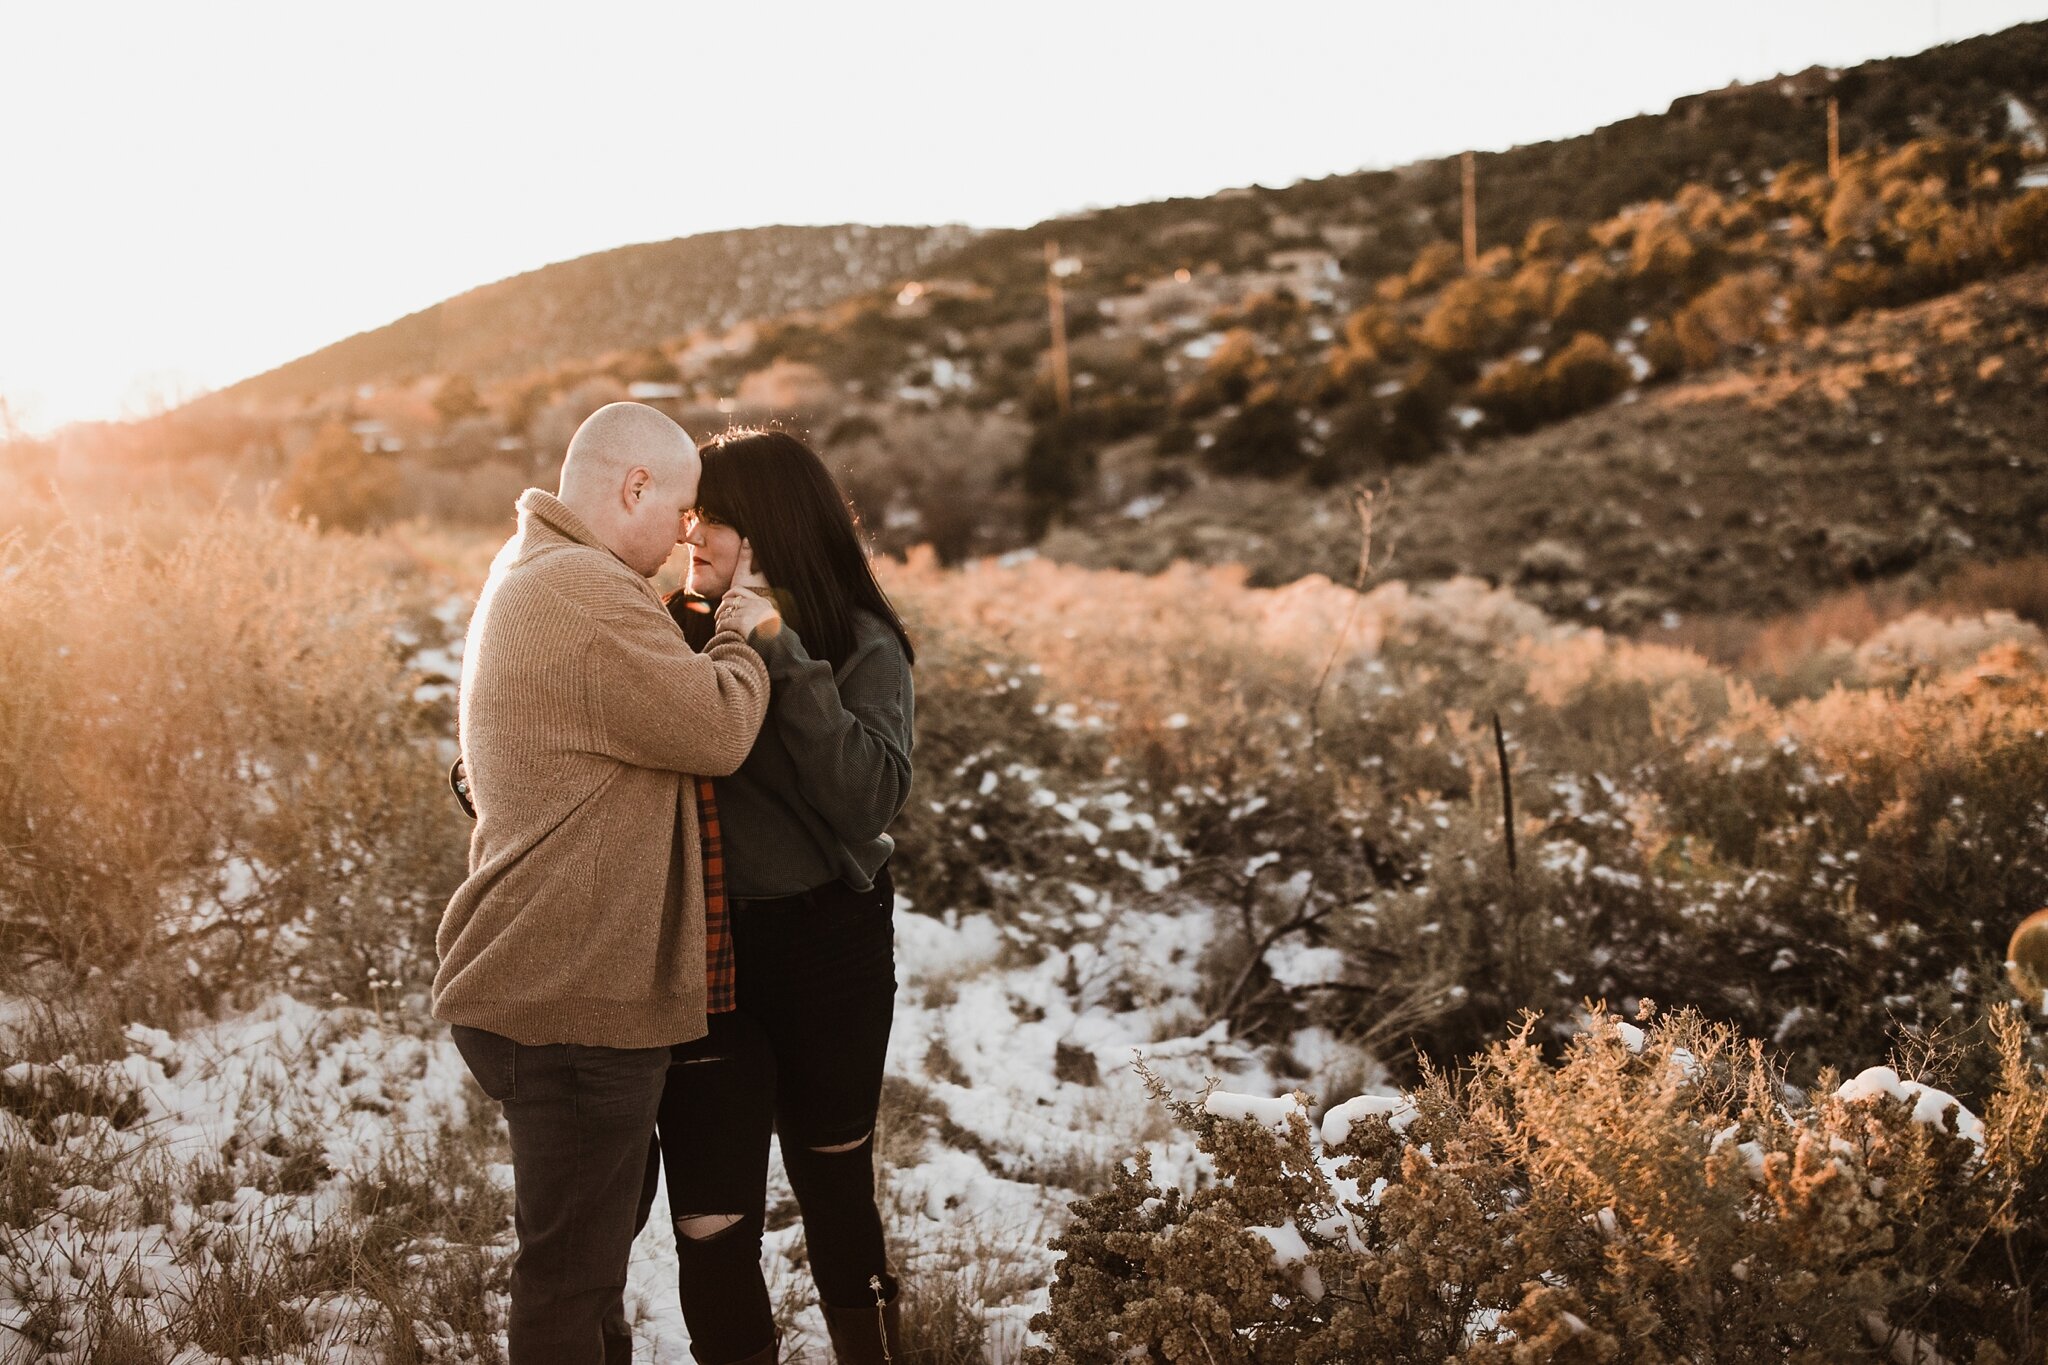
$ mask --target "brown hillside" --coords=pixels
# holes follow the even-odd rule
[[[702,326],[725,327],[744,319],[819,307],[914,272],[933,255],[956,247],[971,234],[962,228],[853,225],[822,227],[768,227],[709,233],[595,253],[478,287],[377,329],[357,334],[224,390],[219,397],[239,403],[304,399],[336,388],[397,383],[429,374],[463,374],[478,380],[497,379],[567,359],[654,345]]]
[[[923,275],[972,284],[989,296],[944,321],[968,331],[1042,319],[1043,244],[1050,237],[1087,268],[1072,284],[1077,311],[1184,269],[1268,274],[1276,253],[1329,253],[1350,292],[1386,274],[1407,272],[1420,252],[1459,236],[1460,159],[1445,156],[1391,169],[1345,173],[1277,188],[1238,187],[1207,196],[1126,205],[1067,215],[1021,230],[978,233],[947,227],[771,227],[711,233],[597,253],[487,285],[335,344],[225,390],[237,404],[294,402],[358,384],[395,385],[426,375],[462,374],[480,382],[677,340],[689,332],[816,309]],[[2025,140],[2032,123],[2015,124],[2015,108],[2048,108],[2048,23],[2032,23],[1908,56],[1682,97],[1665,112],[1629,118],[1585,134],[1479,155],[1479,237],[1487,248],[1519,243],[1539,221],[1591,222],[1695,184],[1727,192],[1822,154],[1819,91],[1839,96],[1845,148],[1895,147],[1914,139]],[[849,344],[838,368],[886,368],[901,357],[866,334]],[[945,329],[916,339],[930,349]]]

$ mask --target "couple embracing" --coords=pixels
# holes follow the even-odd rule
[[[770,1132],[778,1135],[836,1356],[843,1363],[899,1360],[897,1295],[874,1197],[873,1136],[895,990],[888,825],[904,807],[911,778],[913,649],[863,554],[845,499],[817,455],[786,432],[735,432],[698,448],[673,420],[645,405],[615,402],[592,415],[572,438],[556,495],[532,488],[520,498],[518,530],[495,560],[470,625],[460,692],[461,785],[477,816],[466,878],[440,924],[434,1003],[481,1088],[501,1105],[511,1137],[519,1250],[511,1272],[511,1365],[616,1365],[632,1355],[622,1301],[630,1248],[664,1173],[692,1354],[703,1365],[774,1363],[779,1345],[761,1263]],[[680,543],[691,550],[688,586],[664,601],[649,582]]]

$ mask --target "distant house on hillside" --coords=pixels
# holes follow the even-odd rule
[[[695,380],[704,376],[715,362],[730,356],[743,355],[751,351],[758,340],[759,330],[755,322],[743,321],[731,327],[720,336],[700,336],[671,357],[681,375],[687,380]]]
[[[1267,258],[1268,269],[1297,278],[1307,288],[1319,288],[1342,279],[1342,272],[1337,258],[1328,250],[1320,248],[1293,248],[1270,253]]]
[[[1269,253],[1266,270],[1246,272],[1226,277],[1227,290],[1223,301],[1238,304],[1255,295],[1285,291],[1304,301],[1330,302],[1335,296],[1332,286],[1342,279],[1342,270],[1334,254],[1323,248],[1293,248]]]
[[[2008,95],[2006,102],[2007,135],[2018,143],[2026,155],[2036,158],[2048,153],[2048,128],[2044,128],[2042,119],[2024,100]],[[2040,167],[2030,166],[2028,172],[2036,171]]]
[[[908,282],[901,287],[894,301],[896,312],[903,316],[927,316],[934,302],[943,299],[978,301],[991,297],[992,292],[989,288],[969,280],[940,278]]]
[[[358,420],[350,424],[350,431],[357,437],[366,453],[396,453],[404,450],[404,441],[392,431],[384,421],[374,419]]]
[[[1347,224],[1326,224],[1318,230],[1322,240],[1336,252],[1347,253],[1355,250],[1366,241],[1371,232],[1367,226]]]
[[[1216,287],[1222,276],[1196,276],[1183,269],[1173,275],[1149,280],[1139,292],[1111,297],[1100,301],[1099,311],[1121,324],[1132,325],[1163,322],[1183,317],[1192,318],[1206,313],[1226,298]]]

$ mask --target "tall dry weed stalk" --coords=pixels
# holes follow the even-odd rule
[[[1311,756],[1315,755],[1321,736],[1320,707],[1330,674],[1342,652],[1356,618],[1366,588],[1374,573],[1373,536],[1376,501],[1386,496],[1389,487],[1384,484],[1378,494],[1364,486],[1353,488],[1352,507],[1360,529],[1360,548],[1352,587],[1355,597],[1331,644],[1329,656],[1318,674],[1309,702]]]

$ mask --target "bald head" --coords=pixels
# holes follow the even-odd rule
[[[638,402],[613,402],[598,409],[579,426],[570,443],[561,471],[560,497],[581,512],[584,499],[609,499],[633,468],[643,468],[657,479],[670,474],[680,474],[697,460],[694,443],[679,425],[656,409]]]
[[[622,561],[649,578],[660,569],[680,536],[682,514],[695,504],[701,466],[694,442],[678,424],[656,409],[639,403],[617,402],[602,407],[584,421],[573,436],[560,473],[559,496]]]

